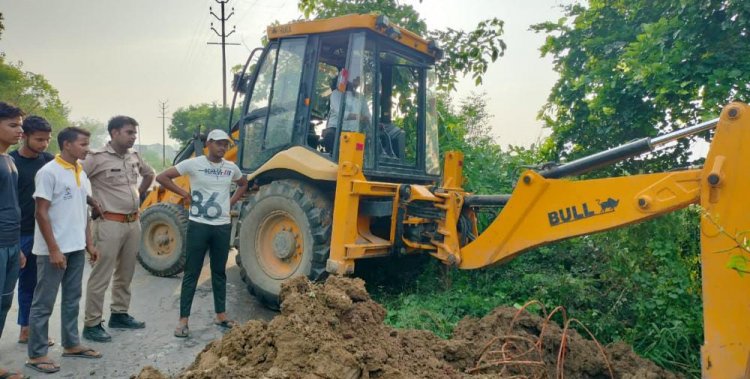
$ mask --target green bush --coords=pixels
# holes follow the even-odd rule
[[[504,265],[473,271],[448,270],[435,260],[424,264],[419,275],[404,275],[400,279],[386,276],[367,280],[374,298],[388,309],[387,324],[402,328],[427,329],[447,338],[459,320],[466,316],[481,317],[497,306],[519,306],[531,300],[539,300],[549,309],[559,305],[565,306],[570,315],[582,321],[602,343],[625,341],[633,346],[636,352],[666,368],[695,376],[700,375],[699,354],[702,337],[702,312],[700,292],[699,262],[698,213],[697,209],[686,209],[661,218],[627,228],[573,239],[535,249]]]

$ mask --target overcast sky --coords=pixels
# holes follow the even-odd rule
[[[201,103],[221,102],[221,62],[220,47],[205,43],[218,41],[210,26],[209,5],[218,13],[218,4],[213,0],[3,0],[0,9],[4,16],[5,29],[0,40],[0,49],[9,61],[22,61],[24,69],[44,75],[60,92],[61,99],[71,108],[73,121],[86,117],[104,121],[117,114],[131,115],[141,123],[142,143],[161,142],[162,134],[159,101],[168,100],[168,115],[179,107]],[[557,77],[550,58],[541,58],[538,49],[546,38],[529,30],[529,25],[544,21],[555,20],[561,16],[560,4],[570,2],[563,0],[425,0],[421,3],[413,0],[404,2],[413,5],[432,29],[449,28],[471,30],[483,19],[497,17],[505,21],[504,39],[508,47],[506,54],[489,68],[483,86],[475,87],[469,77],[462,82],[455,97],[460,99],[472,92],[486,92],[494,133],[498,142],[504,146],[510,144],[527,146],[538,140],[544,131],[536,117]],[[229,27],[236,25],[236,31],[228,40],[243,44],[226,48],[228,67],[244,62],[251,49],[259,45],[266,26],[275,20],[284,22],[301,17],[296,0],[230,0],[228,6],[235,8],[235,13],[228,23]]]

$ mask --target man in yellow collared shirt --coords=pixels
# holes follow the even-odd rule
[[[42,373],[52,373],[60,370],[60,366],[48,357],[48,332],[49,322],[60,287],[62,292],[62,300],[60,305],[63,357],[102,358],[100,353],[79,343],[78,316],[82,288],[82,278],[87,252],[92,263],[99,257],[89,230],[87,198],[90,193],[90,183],[78,160],[84,158],[88,152],[89,132],[79,128],[70,127],[62,130],[57,137],[61,153],[36,173],[34,195],[36,225],[33,252],[37,259],[38,280],[33,297],[29,320],[28,360],[26,366]]]

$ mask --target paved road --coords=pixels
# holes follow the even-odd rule
[[[19,328],[16,324],[17,316],[17,302],[10,311],[0,345],[0,366],[12,369],[21,369],[33,378],[126,378],[138,372],[144,365],[152,365],[166,373],[175,374],[190,364],[208,342],[221,337],[222,331],[213,325],[213,303],[207,258],[197,288],[190,322],[192,337],[180,340],[172,335],[179,315],[179,296],[181,277],[163,278],[152,276],[141,267],[137,267],[132,287],[131,314],[147,323],[146,328],[138,331],[109,330],[114,340],[110,343],[96,343],[85,340],[81,341],[104,353],[104,357],[99,360],[61,358],[62,348],[57,344],[50,351],[50,356],[61,364],[61,371],[52,375],[40,374],[23,366],[26,359],[26,346],[16,343]],[[270,320],[275,313],[265,308],[248,293],[239,276],[239,268],[235,265],[234,253],[232,249],[227,267],[227,314],[241,323],[250,319]],[[56,308],[50,321],[50,337],[60,341],[59,308]],[[82,299],[78,325],[82,331],[84,298]],[[105,305],[105,317],[108,317],[109,291]],[[91,268],[87,266],[84,276],[84,284]]]

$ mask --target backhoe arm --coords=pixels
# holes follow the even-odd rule
[[[578,181],[546,179],[534,171],[525,172],[506,206],[490,226],[474,241],[461,249],[459,268],[473,269],[491,265],[512,257],[529,248],[568,238],[602,231],[642,221],[699,202],[701,172],[697,170]]]

